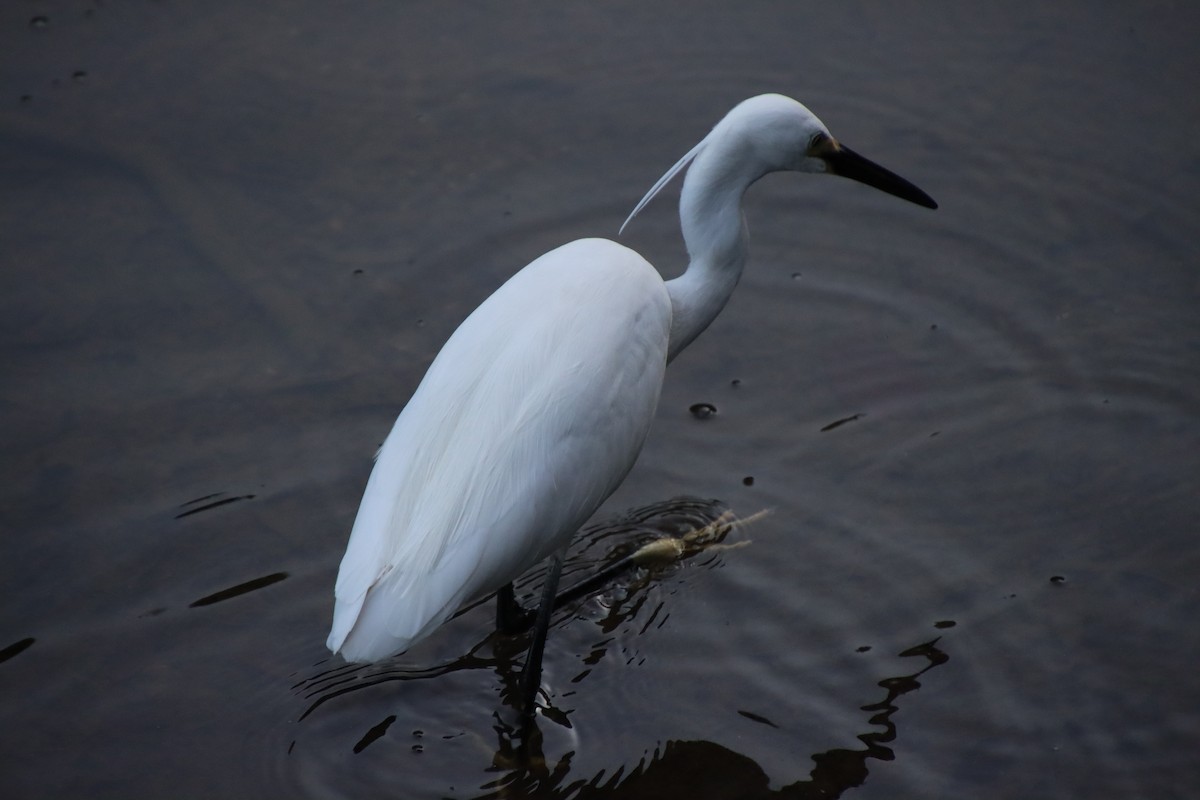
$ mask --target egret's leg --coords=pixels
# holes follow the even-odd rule
[[[533,635],[521,681],[522,696],[524,703],[524,713],[526,717],[531,717],[536,706],[536,695],[540,685],[542,659],[550,622],[556,606],[555,598],[564,559],[565,550],[557,553],[553,556],[545,581],[534,627]]]
[[[504,635],[512,635],[523,632],[528,629],[533,622],[535,613],[525,609],[516,601],[513,585],[511,582],[501,588],[496,594],[496,629]]]

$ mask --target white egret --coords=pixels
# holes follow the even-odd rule
[[[329,649],[350,661],[375,661],[403,651],[438,627],[466,602],[498,591],[498,623],[513,614],[512,581],[529,567],[564,548],[578,528],[621,483],[640,452],[654,416],[666,365],[711,323],[734,291],[746,259],[747,239],[741,206],[744,191],[762,176],[779,170],[846,176],[931,209],[937,204],[919,188],[841,145],[805,106],[782,95],[763,95],[741,102],[651,188],[629,217],[633,218],[675,175],[690,165],[680,199],[680,220],[690,261],[683,275],[665,282],[647,261],[631,249],[601,238],[570,242],[538,258],[508,280],[463,322],[442,348],[380,449],[340,566]]]

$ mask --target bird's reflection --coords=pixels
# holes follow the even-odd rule
[[[308,703],[299,720],[350,694],[397,682],[427,682],[472,671],[493,672],[499,703],[488,718],[479,719],[479,728],[492,727],[492,745],[485,733],[476,735],[483,780],[477,789],[479,798],[544,797],[830,798],[864,782],[870,760],[891,760],[896,730],[892,717],[900,697],[920,687],[919,676],[948,659],[935,640],[907,649],[898,655],[923,660],[920,669],[878,682],[886,694],[861,706],[871,730],[858,736],[862,749],[836,749],[809,755],[815,765],[808,779],[771,791],[765,771],[750,757],[710,741],[669,741],[633,765],[588,779],[572,772],[573,750],[548,758],[543,743],[543,726],[569,731],[571,709],[556,707],[552,692],[538,694],[538,714],[531,719],[521,713],[521,677],[527,641],[525,636],[503,636],[492,631],[466,653],[445,663],[422,667],[398,660],[370,665],[342,665],[317,673],[292,687]],[[587,668],[572,681],[578,683],[610,653],[614,631],[636,620],[644,630],[658,613],[649,588],[668,570],[677,568],[670,559],[625,571],[598,587],[589,579],[653,541],[682,540],[691,532],[707,528],[715,533],[689,549],[680,545],[680,558],[697,557],[710,566],[725,556],[721,551],[742,541],[723,541],[733,526],[727,509],[717,501],[678,498],[644,507],[580,533],[564,567],[563,586],[586,586],[594,597],[601,593],[603,601],[589,606],[603,611],[594,622],[605,635],[582,659]],[[353,744],[353,753],[360,754],[388,736],[396,714],[374,719]],[[518,584],[518,593],[533,598],[541,576],[537,571]],[[573,620],[576,610],[570,605],[556,613],[554,625],[561,626]],[[776,728],[770,720],[742,711],[750,719]]]
[[[891,719],[902,696],[920,688],[920,676],[949,659],[935,639],[898,653],[902,657],[923,659],[924,664],[913,672],[878,681],[886,696],[859,708],[869,714],[864,724],[884,727],[858,735],[862,749],[838,748],[810,755],[815,765],[807,779],[771,790],[769,776],[752,758],[710,741],[671,741],[628,771],[618,771],[605,782],[598,778],[590,782],[570,774],[570,752],[551,764],[540,751],[541,735],[536,726],[516,740],[512,727],[500,724],[495,727],[500,738],[492,768],[501,774],[481,787],[480,800],[507,798],[601,798],[625,800],[673,797],[754,800],[772,798],[784,800],[811,800],[835,798],[866,781],[871,760],[892,761],[895,753],[888,745],[896,739],[896,725]]]

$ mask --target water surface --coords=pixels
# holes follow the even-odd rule
[[[560,8],[525,2],[472,4],[469,13],[413,4],[107,4],[62,1],[0,11],[0,439],[3,443],[0,640],[1,775],[7,797],[397,796],[938,797],[1190,796],[1200,724],[1197,455],[1200,450],[1197,206],[1196,12],[1161,2],[1125,11],[1089,4],[801,5],[776,1],[678,10],[633,2]],[[375,449],[440,345],[465,315],[518,267],[564,240],[614,233],[644,190],[740,98],[778,90],[804,100],[844,142],[918,183],[942,204],[932,213],[841,180],[771,175],[747,195],[752,261],[725,314],[671,367],[652,435],[637,466],[578,543],[577,567],[602,559],[615,545],[719,508],[772,513],[736,535],[748,544],[626,580],[558,615],[546,657],[547,712],[525,760],[512,751],[508,697],[524,644],[490,636],[488,607],[470,610],[406,655],[366,670],[351,669],[324,651],[335,572]],[[671,276],[684,267],[671,193],[663,194],[622,238]]]

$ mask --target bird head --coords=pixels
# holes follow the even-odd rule
[[[797,100],[778,94],[763,94],[738,103],[707,135],[660,178],[635,207],[620,228],[622,233],[633,218],[675,177],[706,152],[706,180],[744,188],[769,172],[786,171],[837,175],[857,181],[927,208],[937,208],[937,203],[926,193],[905,179],[854,152],[835,139],[821,120]]]
[[[737,138],[747,143],[763,174],[782,170],[817,174],[826,173],[851,179],[928,208],[937,208],[936,202],[926,193],[905,179],[853,151],[839,142],[820,119],[800,102],[779,94],[764,94],[745,100],[733,109],[714,129],[710,136]]]

